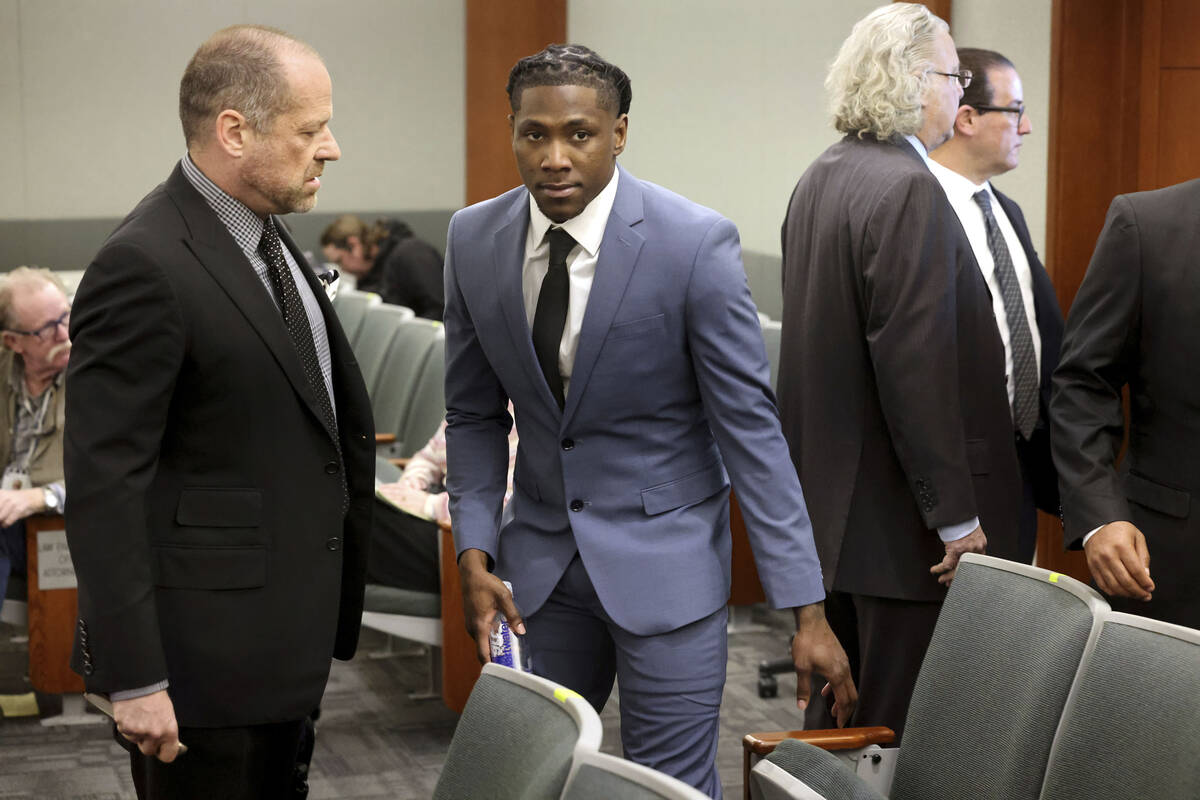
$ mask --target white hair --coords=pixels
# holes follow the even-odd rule
[[[927,70],[932,64],[935,52],[935,40],[939,33],[948,32],[948,25],[922,5],[911,3],[892,3],[874,10],[855,25],[830,67],[825,83],[835,127],[841,133],[856,133],[861,139],[868,133],[882,141],[895,134],[914,135],[921,129],[923,118],[922,98],[930,80]]]

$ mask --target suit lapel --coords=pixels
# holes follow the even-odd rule
[[[185,178],[177,166],[167,183],[167,190],[177,205],[192,235],[184,242],[258,334],[318,423],[325,427],[323,416],[279,311],[236,242],[204,199]]]
[[[643,200],[640,187],[629,173],[621,170],[614,204],[607,223],[583,320],[564,411],[564,425],[570,421],[579,404],[600,351],[632,275],[645,239],[634,227],[643,220]]]

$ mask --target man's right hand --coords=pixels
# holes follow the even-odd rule
[[[525,635],[525,626],[510,593],[501,580],[488,571],[488,555],[479,549],[466,549],[459,557],[459,568],[467,633],[475,639],[479,663],[490,663],[490,647],[489,638],[497,612],[502,614],[511,629],[518,634]]]
[[[126,739],[136,744],[143,754],[155,757],[166,764],[172,762],[181,752],[177,723],[172,703],[165,689],[147,695],[126,700],[112,701],[113,716],[118,732]]]
[[[982,554],[986,552],[987,540],[981,526],[966,536],[957,540],[944,543],[945,555],[942,561],[932,567],[930,572],[938,577],[938,582],[946,586],[950,585],[955,575],[961,555],[969,552]]]
[[[1099,588],[1107,595],[1149,601],[1155,588],[1149,569],[1150,557],[1143,533],[1130,522],[1118,521],[1101,526],[1088,540],[1084,546],[1088,567]]]

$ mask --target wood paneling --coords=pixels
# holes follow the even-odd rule
[[[1160,16],[1161,57],[1160,66],[1166,68],[1190,67],[1195,68],[1200,67],[1200,15],[1200,3],[1195,0],[1163,0]]]
[[[1200,126],[1200,68],[1183,69],[1161,69],[1160,98],[1157,135],[1153,143],[1157,149],[1157,169],[1150,181],[1157,186],[1165,186],[1200,177],[1200,146],[1198,142]],[[1200,50],[1200,37],[1194,42]]]
[[[518,59],[537,52],[549,44],[565,42],[566,36],[566,0],[466,0],[466,202],[470,204],[498,195],[520,183],[511,148],[511,138],[507,119],[510,110],[505,89],[509,72]]]
[[[28,589],[29,672],[33,688],[44,693],[84,692],[84,680],[69,667],[78,614],[76,588],[43,590],[38,585],[38,556],[37,533],[44,530],[62,530],[65,522],[61,516],[36,515],[26,520]]]

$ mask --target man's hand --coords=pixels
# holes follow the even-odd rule
[[[792,657],[797,677],[797,707],[804,712],[810,700],[811,673],[815,671],[826,677],[828,681],[821,693],[827,699],[832,692],[834,699],[831,711],[839,727],[845,727],[857,704],[857,692],[850,670],[848,659],[841,645],[830,628],[824,614],[823,602],[794,609],[797,630],[792,642]]]
[[[7,527],[44,509],[45,505],[45,495],[43,489],[38,488],[19,490],[0,490],[0,526]]]
[[[950,585],[955,575],[959,560],[963,553],[985,553],[987,544],[986,537],[980,526],[964,537],[954,541],[944,543],[945,551],[945,556],[942,561],[931,568],[930,573],[938,576],[938,582],[946,586]]]
[[[459,556],[459,567],[467,632],[476,640],[479,663],[490,663],[490,650],[489,637],[497,612],[501,613],[512,630],[518,634],[524,635],[525,627],[511,595],[501,580],[487,570],[488,555],[479,549],[467,549]]]
[[[143,754],[155,757],[165,763],[170,763],[184,750],[178,736],[178,728],[172,703],[165,689],[150,694],[127,700],[113,702],[113,715],[118,732],[126,739],[136,744]]]
[[[1143,532],[1129,522],[1117,521],[1103,526],[1092,535],[1084,546],[1088,567],[1099,588],[1107,595],[1149,601],[1155,588],[1149,569],[1150,557]]]

